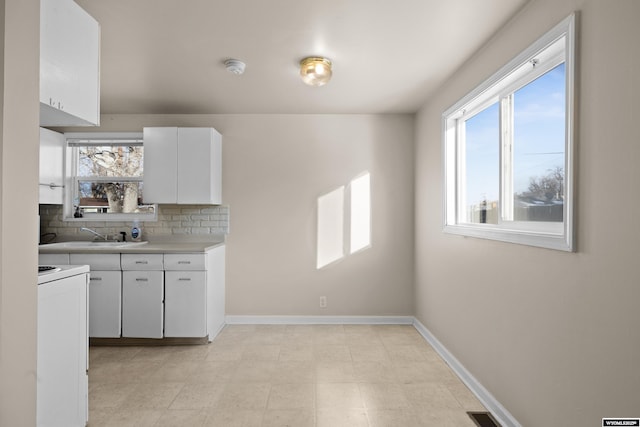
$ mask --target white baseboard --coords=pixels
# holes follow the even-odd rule
[[[417,330],[429,343],[444,360],[454,372],[474,394],[500,424],[504,427],[521,427],[521,425],[506,408],[504,408],[496,398],[461,364],[444,346],[423,324],[414,318],[414,326]]]
[[[223,329],[225,325],[225,323],[224,323],[220,325],[219,325],[216,330],[211,332],[208,336],[208,342],[212,342],[219,334]]]
[[[413,325],[415,320],[413,316],[273,316],[267,315],[263,316],[243,315],[226,315],[226,324],[288,324],[292,325],[299,324],[390,324]]]

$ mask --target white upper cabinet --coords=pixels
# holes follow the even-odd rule
[[[222,137],[214,128],[182,128],[170,127],[157,128],[144,128],[144,184],[143,197],[145,203],[194,204],[221,204],[222,156]]]
[[[40,149],[39,172],[39,204],[63,204],[63,186],[64,182],[63,173],[64,146],[65,140],[64,135],[44,128],[40,128]]]
[[[99,74],[100,64],[100,28],[98,22],[72,0],[42,0],[40,9],[40,126],[94,126],[99,124],[100,96]]]

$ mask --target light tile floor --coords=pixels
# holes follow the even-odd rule
[[[485,411],[480,403],[412,326],[394,325],[228,325],[210,345],[159,347],[90,347],[89,391],[90,427],[105,426],[145,426],[296,427],[423,426],[454,427],[475,426],[465,411]]]

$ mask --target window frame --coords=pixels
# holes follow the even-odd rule
[[[139,182],[143,182],[143,176],[137,177],[124,177],[116,179],[120,177],[97,177],[88,179],[77,175],[78,161],[77,141],[88,140],[97,145],[96,141],[104,141],[108,145],[122,141],[124,146],[126,141],[137,140],[143,145],[143,132],[69,132],[64,134],[65,138],[65,152],[63,222],[103,222],[144,221],[157,221],[158,215],[158,204],[147,204],[153,207],[153,213],[99,213],[85,212],[81,218],[74,218],[74,199],[78,191],[78,186],[80,181]]]
[[[574,217],[575,107],[574,103],[576,75],[575,16],[574,12],[541,37],[477,87],[444,112],[442,116],[442,128],[444,188],[443,195],[443,231],[447,233],[573,252],[575,248],[574,235]],[[513,208],[513,201],[505,202],[507,193],[513,196],[513,189],[507,175],[514,172],[506,153],[510,138],[503,135],[506,125],[502,123],[505,119],[504,99],[511,97],[514,92],[561,64],[565,63],[565,142],[563,222],[556,222],[503,220]],[[466,209],[464,205],[464,151],[461,147],[464,136],[464,119],[469,118],[490,106],[498,101],[499,115],[499,189],[498,224],[472,223],[462,220]],[[527,65],[550,46],[549,53],[540,69],[534,66],[527,71]],[[564,37],[563,54],[553,53]]]

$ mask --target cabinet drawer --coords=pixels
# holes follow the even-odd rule
[[[163,270],[163,254],[122,254],[121,262],[122,264],[122,270],[142,270],[146,271],[155,270]]]
[[[164,269],[173,271],[194,270],[205,270],[206,258],[206,254],[164,254]]]
[[[39,254],[39,265],[69,265],[70,261],[69,254]]]
[[[206,284],[206,271],[165,271],[165,284],[170,283],[175,286],[186,285],[193,283]]]
[[[120,270],[120,254],[90,254],[72,253],[70,256],[70,265],[89,265],[91,270]]]

